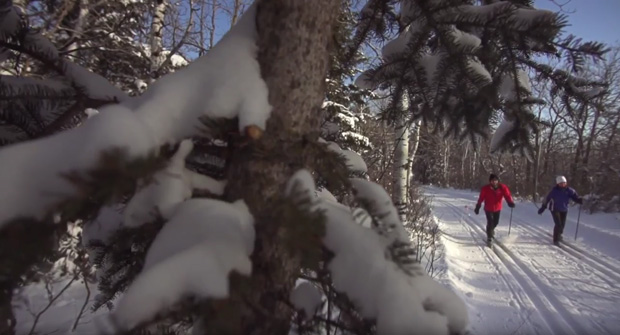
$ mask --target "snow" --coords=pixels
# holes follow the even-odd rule
[[[495,152],[499,147],[506,135],[506,134],[514,129],[515,125],[514,121],[509,120],[504,118],[501,122],[498,127],[493,134],[490,143],[490,152]]]
[[[414,22],[409,25],[394,39],[385,44],[381,52],[383,59],[388,60],[393,57],[401,53],[406,51],[408,45],[411,41],[413,34],[421,30],[420,24]]]
[[[317,197],[318,197],[324,200],[331,201],[338,203],[338,201],[336,197],[328,190],[325,188],[321,188],[321,189],[316,191]]]
[[[356,125],[356,121],[357,119],[349,109],[349,108],[341,104],[327,100],[329,101],[324,101],[321,108],[325,109],[329,107],[333,107],[338,108],[339,112],[334,116],[342,123],[347,125],[350,129],[354,129]]]
[[[507,73],[502,76],[502,79],[499,88],[499,93],[501,97],[507,101],[514,101],[517,99],[515,81],[514,77],[511,73]],[[531,85],[528,74],[525,70],[519,69],[517,71],[517,81],[520,89],[527,93],[531,93]]]
[[[465,47],[470,50],[477,49],[481,44],[481,39],[474,35],[463,31],[453,26],[452,26],[449,32],[456,44]]]
[[[485,80],[487,84],[489,84],[493,82],[492,76],[484,66],[478,59],[471,59],[471,58],[467,60],[467,66],[469,70],[474,72],[477,75],[481,77]]]
[[[198,120],[201,116],[233,118],[239,116],[239,129],[244,130],[246,126],[255,125],[262,129],[266,128],[266,121],[271,111],[266,84],[261,77],[260,68],[256,59],[257,53],[255,20],[256,4],[252,4],[246,11],[234,27],[207,53],[187,66],[164,77],[149,86],[145,93],[133,99],[129,104],[145,121],[152,132],[162,136],[162,142],[172,141],[198,134]]]
[[[458,292],[468,306],[470,321],[469,330],[475,334],[617,334],[620,330],[620,316],[615,307],[620,298],[620,250],[617,246],[620,242],[620,221],[615,214],[581,214],[578,239],[573,240],[577,221],[577,208],[570,208],[565,229],[563,246],[559,248],[552,245],[553,221],[548,212],[541,216],[537,214],[537,204],[525,201],[517,201],[512,216],[509,236],[510,211],[505,205],[495,234],[498,242],[492,249],[484,245],[486,219],[482,213],[477,216],[473,213],[478,193],[464,190],[444,189],[425,186],[425,193],[433,198],[432,210],[441,230],[441,241],[444,250],[443,267],[438,279]]]
[[[333,142],[328,142],[327,148],[342,155],[345,159],[348,168],[355,172],[367,172],[367,166],[365,162],[361,156],[355,152],[351,150],[341,149],[339,145]]]
[[[76,195],[77,191],[72,184],[60,175],[72,171],[83,171],[96,166],[100,153],[107,149],[116,148],[124,148],[130,157],[146,156],[155,146],[155,142],[135,113],[123,108],[117,108],[94,116],[75,129],[40,139],[4,147],[0,151],[0,159],[3,163],[0,167],[0,184],[5,186],[0,189],[0,227],[10,219],[20,216],[29,216],[41,219],[61,201]]]
[[[355,117],[341,112],[336,115],[336,118],[339,119],[342,124],[346,124],[350,129],[354,129],[356,124],[356,119]]]
[[[394,206],[390,197],[382,186],[372,182],[354,177],[351,181],[356,198],[368,205],[370,213],[380,217],[381,221],[386,225],[389,231],[385,232],[385,236],[389,238],[391,242],[397,241],[402,242],[409,242],[409,235],[401,222],[398,212]]]
[[[463,303],[457,296],[428,277],[423,270],[410,275],[406,274],[392,261],[386,256],[387,248],[394,240],[357,224],[350,210],[342,205],[319,199],[316,205],[325,212],[326,220],[326,234],[323,244],[335,254],[328,267],[332,275],[334,288],[346,294],[358,308],[363,317],[377,319],[377,333],[381,335],[396,334],[445,334],[462,332],[467,324],[467,312]],[[374,204],[373,213],[388,211],[386,223],[402,227],[395,209],[384,190],[378,185],[361,179],[352,179],[358,197],[368,203]],[[289,190],[294,184],[304,186],[309,194],[316,193],[309,171],[302,170],[293,175],[289,183]]]
[[[200,298],[224,298],[228,296],[229,290],[228,276],[232,270],[247,276],[251,273],[252,266],[249,256],[253,252],[254,238],[253,218],[242,200],[231,204],[216,199],[189,199],[178,206],[171,218],[157,235],[147,254],[143,271],[135,280],[119,301],[113,313],[105,317],[101,322],[101,327],[115,333],[119,330],[126,330],[150,319],[158,313],[171,307],[183,298],[191,295]]]
[[[528,8],[517,8],[514,13],[512,17],[521,25],[516,28],[520,28],[524,31],[528,30],[532,26],[537,23],[538,20],[542,20],[546,18],[552,18],[557,15],[549,10],[536,9]]]
[[[0,226],[6,224],[7,220],[20,216],[28,216],[40,219],[50,212],[59,202],[76,195],[77,191],[62,175],[72,171],[81,172],[95,167],[102,151],[114,148],[125,148],[129,158],[144,157],[166,142],[175,143],[200,132],[200,117],[205,115],[213,117],[239,117],[239,127],[242,131],[246,126],[255,125],[264,129],[271,110],[269,103],[266,83],[262,80],[256,56],[255,5],[251,5],[233,28],[205,55],[186,67],[157,81],[140,97],[129,98],[118,104],[111,104],[99,109],[100,113],[87,119],[80,127],[45,138],[3,147],[0,151],[0,160],[7,163],[0,165],[0,182],[3,186],[0,192]],[[115,95],[111,86],[100,81],[97,76],[74,64],[67,63],[67,75],[88,90],[96,90],[94,97],[110,97]]]
[[[590,89],[583,92],[583,94],[587,99],[591,99],[598,96],[602,93],[605,92],[605,88],[601,87],[596,87],[591,89]]]
[[[90,118],[100,113],[99,112],[99,111],[95,109],[91,108],[86,108],[84,112],[86,114],[87,118]]]
[[[310,319],[315,313],[317,309],[320,305],[322,301],[322,295],[316,287],[310,283],[306,281],[300,283],[295,287],[291,293],[290,298],[291,303],[299,310],[303,310],[307,319]]]
[[[124,224],[128,227],[136,227],[146,223],[153,222],[159,214],[164,218],[170,218],[171,213],[178,204],[191,197],[192,193],[191,179],[184,174],[185,170],[185,159],[191,151],[193,147],[191,140],[183,140],[166,168],[156,173],[153,177],[153,181],[141,189],[137,191],[127,205],[124,211]]]
[[[352,140],[356,142],[359,146],[362,146],[368,148],[372,148],[372,144],[369,138],[365,136],[355,132],[350,131],[346,131],[341,133],[341,137],[346,140]]]
[[[577,241],[574,236],[577,220],[577,207],[570,208],[564,235],[564,247],[560,248],[551,245],[552,220],[547,211],[541,216],[536,213],[537,204],[517,200],[513,211],[510,235],[508,229],[510,219],[509,210],[505,205],[495,234],[499,243],[489,249],[483,241],[485,220],[483,213],[477,216],[472,212],[479,192],[426,186],[423,192],[432,198],[432,212],[441,230],[440,244],[443,255],[436,265],[435,282],[422,275],[407,281],[399,280],[396,272],[376,249],[385,247],[387,241],[378,239],[372,230],[351,223],[352,212],[345,206],[331,201],[322,201],[320,207],[328,209],[330,220],[326,240],[340,257],[330,265],[345,293],[360,294],[353,302],[365,304],[364,315],[386,311],[382,314],[380,331],[398,335],[397,329],[388,326],[409,324],[423,334],[433,333],[424,326],[436,322],[446,324],[446,319],[431,311],[456,308],[459,318],[452,318],[451,328],[456,329],[469,319],[467,330],[474,334],[617,334],[620,329],[620,315],[616,309],[620,296],[620,218],[617,213],[581,214]],[[38,333],[68,333],[85,299],[84,284],[75,283],[42,316],[36,329]],[[32,324],[33,317],[26,309],[26,301],[35,314],[48,304],[43,285],[35,284],[25,288],[22,298],[15,300],[19,334],[27,334]],[[186,269],[169,269],[159,271],[162,295],[170,289],[179,289],[177,279],[187,273]],[[76,328],[76,334],[96,334],[95,320],[106,313],[103,309],[93,315],[88,308]],[[217,264],[204,249],[199,260],[205,266],[191,269],[206,276],[206,268]],[[314,189],[311,175],[300,171],[292,179],[304,181],[300,185]],[[211,294],[226,292],[224,284],[213,276]],[[131,313],[141,313],[141,309],[151,309],[150,305],[141,303],[132,306]],[[201,220],[182,220],[188,228],[194,224],[201,226],[204,216],[196,214]],[[453,299],[463,300],[467,308],[465,319],[460,306]],[[433,298],[424,303],[424,310],[419,309],[420,299],[431,294]],[[196,249],[200,244],[191,234],[187,238]],[[311,307],[309,291],[301,301]],[[154,283],[144,282],[144,289],[156,289]],[[164,252],[162,256],[179,257],[188,248],[173,256]],[[54,285],[56,293],[66,282],[62,282]],[[391,285],[382,285],[388,280],[395,280]],[[178,236],[188,234],[184,227]],[[168,230],[174,234],[176,229],[171,226]],[[151,269],[163,264],[164,259]]]
[[[183,56],[176,54],[174,54],[170,56],[170,62],[172,66],[176,68],[178,67],[182,67],[188,65],[189,63]],[[162,56],[163,56],[167,57],[170,53],[170,51],[168,50],[164,50],[161,52]]]
[[[104,78],[83,67],[65,60],[63,63],[65,70],[64,75],[74,82],[80,87],[85,90],[87,96],[93,99],[96,99],[108,101],[112,100],[119,101],[124,101],[128,99],[128,96],[118,88],[111,84]]]
[[[365,162],[361,156],[355,152],[350,150],[341,149],[339,145],[333,142],[326,141],[320,137],[319,142],[322,143],[327,143],[327,148],[332,151],[341,154],[344,158],[349,169],[355,172],[367,172],[367,166]]]

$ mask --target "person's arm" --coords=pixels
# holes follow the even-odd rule
[[[484,194],[485,189],[483,186],[480,191],[479,198],[478,197],[477,203],[474,210],[474,212],[477,216],[479,213],[479,209],[480,211],[482,201],[483,201],[485,196]]]
[[[478,200],[477,201],[477,205],[475,206],[480,207],[483,201],[484,197],[484,187],[482,187],[480,191]]]
[[[509,206],[509,207],[513,208],[515,206],[514,201],[512,197],[511,193],[509,189],[506,185],[502,185],[504,186],[504,197]]]
[[[543,208],[547,208],[548,204],[551,200],[553,189],[550,191],[549,192],[545,198],[545,199],[542,205]]]
[[[543,203],[538,211],[538,214],[542,214],[545,210],[546,209],[549,202],[551,198],[551,196],[553,189],[548,193],[548,194],[545,199]]]
[[[582,199],[574,189],[570,188],[569,190],[570,194],[570,198],[575,202],[582,205],[583,201]]]

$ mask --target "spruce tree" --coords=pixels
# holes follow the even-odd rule
[[[105,223],[113,231],[95,256],[110,281],[101,280],[104,295],[123,294],[103,325],[107,333],[141,332],[156,324],[193,325],[195,334],[288,334],[293,326],[299,334],[333,330],[358,334],[462,334],[468,323],[465,304],[457,295],[431,279],[418,262],[413,261],[410,239],[388,194],[378,185],[360,178],[350,178],[348,166],[352,156],[320,140],[320,110],[325,97],[325,81],[329,68],[329,49],[341,2],[334,0],[259,0],[214,49],[185,69],[155,81],[140,98],[105,106],[98,116],[56,136],[0,149],[0,182],[10,184],[17,192],[0,189],[0,229],[18,225],[20,216],[32,216],[36,227],[49,227],[56,213],[61,224],[80,219],[91,223],[107,204],[125,203],[120,227]],[[466,108],[500,100],[489,87],[495,77],[488,75],[471,44],[460,45],[459,38],[478,41],[452,25],[500,29],[499,24],[485,15],[462,15],[476,9],[460,1],[409,1],[403,16],[394,15],[393,1],[371,1],[363,12],[351,55],[371,31],[382,34],[390,21],[419,22],[418,30],[411,28],[413,61],[400,50],[388,62],[366,74],[373,83],[394,87],[395,99],[407,92],[419,108],[421,117],[453,120],[472,119]],[[222,171],[225,180],[216,180],[187,167],[188,158],[201,140],[215,144],[224,139],[226,144]],[[327,188],[347,190],[355,201],[351,207],[316,195],[315,179],[324,179]],[[437,80],[413,76],[425,72],[418,60],[423,58],[429,64],[438,64]],[[495,5],[508,21],[520,12],[508,5]],[[16,165],[37,182],[14,176]],[[297,295],[313,296],[312,304],[298,303]],[[56,159],[66,148],[57,144],[72,145],[72,154]],[[44,260],[44,255],[35,254],[31,262]],[[65,201],[48,197],[52,190]],[[527,29],[518,33],[527,37]]]

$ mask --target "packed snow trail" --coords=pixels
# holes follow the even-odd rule
[[[445,272],[441,273],[440,278],[461,294],[469,307],[472,333],[481,334],[620,334],[620,314],[617,310],[617,303],[620,299],[620,258],[615,250],[620,242],[620,223],[617,217],[609,214],[595,215],[581,214],[578,241],[573,240],[578,208],[571,208],[564,233],[564,241],[559,248],[551,243],[552,220],[548,212],[540,216],[536,213],[536,206],[530,202],[518,202],[513,212],[511,231],[508,236],[510,209],[504,204],[500,221],[495,233],[496,239],[491,248],[486,246],[485,214],[475,215],[473,211],[478,196],[477,192],[425,187],[426,195],[432,197],[433,213],[439,223],[444,251]]]

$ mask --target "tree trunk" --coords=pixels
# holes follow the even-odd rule
[[[90,8],[90,0],[82,0],[78,2],[80,7],[78,17],[73,28],[72,38],[76,39],[80,39],[83,32],[84,26],[86,23],[89,16]],[[70,54],[74,54],[75,56],[79,55],[80,51],[73,51],[80,48],[83,46],[82,43],[77,43],[79,42],[73,41],[66,49]]]
[[[533,184],[532,197],[533,201],[537,202],[538,200],[539,176],[540,178],[540,162],[542,149],[541,151],[540,136],[536,133],[535,146],[535,155],[533,171]]]
[[[442,163],[442,185],[445,187],[450,185],[449,180],[449,160],[450,150],[449,144],[447,140],[441,140],[441,145],[443,146]]]
[[[461,158],[461,162],[460,181],[460,187],[467,187],[468,185],[466,182],[466,173],[467,159],[469,155],[469,148],[470,146],[468,142],[464,145],[463,151],[463,155]]]
[[[404,209],[407,203],[408,189],[407,190],[409,170],[408,166],[409,138],[409,125],[408,125],[404,115],[399,117],[394,130],[394,154],[393,177],[393,193],[392,195],[394,204],[401,214],[401,216],[404,220]],[[403,94],[402,101],[402,106],[403,110],[408,110],[408,99],[405,93]]]
[[[470,185],[473,189],[477,189],[478,185],[477,167],[478,165],[478,155],[479,155],[477,150],[473,150],[473,156],[471,164],[471,176]]]
[[[340,3],[336,0],[301,1],[297,0],[262,0],[257,3],[258,57],[262,75],[269,89],[269,101],[273,108],[264,133],[259,139],[238,147],[232,153],[231,163],[227,175],[228,182],[225,194],[229,200],[244,199],[255,219],[256,236],[254,253],[252,254],[253,272],[249,280],[240,284],[232,282],[230,302],[240,319],[227,321],[236,328],[227,332],[234,334],[288,334],[293,311],[287,301],[300,270],[299,260],[287,247],[287,235],[296,222],[285,222],[276,209],[284,197],[283,190],[291,175],[299,169],[308,166],[313,159],[304,155],[305,139],[318,137],[322,102],[324,98],[326,76],[329,64],[328,49],[332,34],[333,25],[337,17]],[[206,316],[207,322],[213,318],[212,314]]]
[[[583,168],[581,172],[581,179],[582,187],[587,186],[585,185],[590,185],[588,176],[590,157],[595,137],[597,137],[598,123],[600,115],[600,112],[596,106],[594,113],[593,117],[594,117],[593,121],[591,125],[589,134],[585,148],[585,151],[583,157],[582,164]]]
[[[417,120],[413,125],[414,125],[413,131],[410,134],[410,139],[408,163],[408,174],[407,178],[408,182],[407,188],[410,189],[413,181],[413,163],[417,153],[419,147],[420,137],[421,120]]]
[[[162,53],[163,49],[162,39],[165,15],[167,5],[166,0],[156,0],[151,27],[150,46],[150,79],[154,80],[159,77],[159,70],[164,60]]]
[[[234,0],[233,2],[233,6],[231,18],[231,28],[233,27],[236,22],[238,18],[241,13],[241,7],[242,3],[241,0]]]
[[[209,49],[213,48],[215,44],[216,21],[217,14],[217,10],[219,5],[217,0],[213,0],[211,10],[211,23],[209,35]]]

